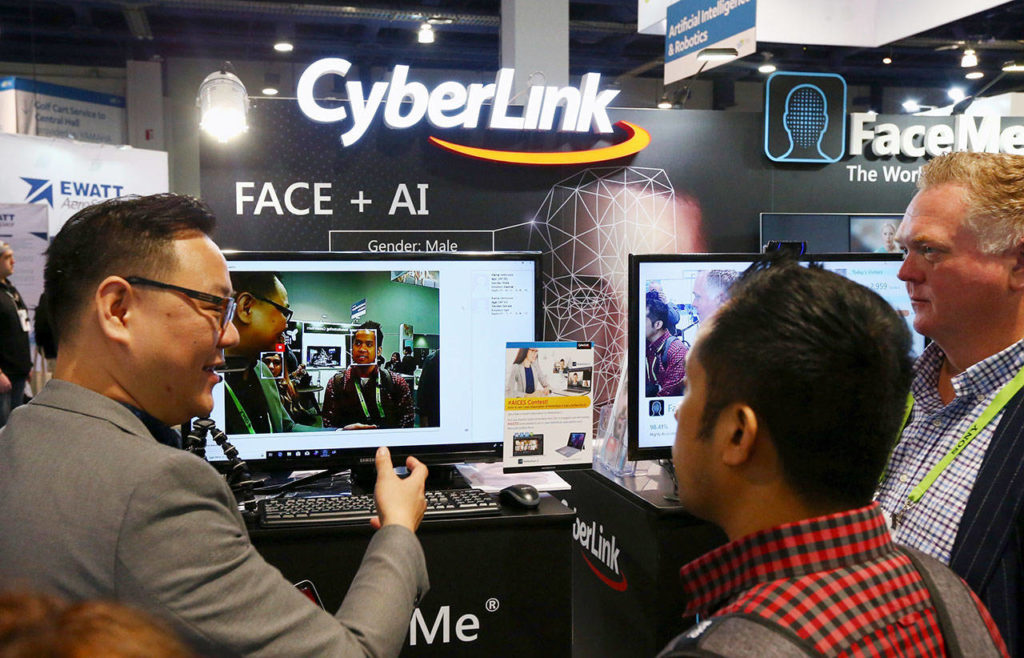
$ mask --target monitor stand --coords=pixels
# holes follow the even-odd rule
[[[355,495],[373,493],[376,480],[376,466],[356,466],[350,470],[342,467],[331,468],[284,482],[255,488],[253,493],[264,494],[278,494],[310,486],[324,479],[349,472],[349,476],[339,483],[337,490],[332,489],[330,493],[338,494],[351,493]],[[428,470],[428,477],[425,485],[428,490],[469,488],[469,484],[458,471],[454,465],[429,465]],[[406,471],[405,466],[397,468],[398,474],[404,478]]]
[[[455,465],[443,464],[428,465],[428,475],[425,485],[426,490],[455,489],[469,488],[469,484],[459,472]],[[352,469],[353,493],[372,493],[376,482],[376,470],[374,466],[360,466]],[[403,466],[396,469],[400,477],[405,477],[407,469]]]

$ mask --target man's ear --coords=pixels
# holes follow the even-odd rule
[[[253,306],[257,300],[250,292],[242,292],[237,295],[236,302],[236,310],[235,317],[240,323],[249,325],[252,321]]]
[[[723,463],[729,466],[740,466],[748,462],[752,458],[758,437],[758,419],[752,408],[743,403],[732,403],[721,412],[716,429],[717,436],[722,437],[720,449]]]
[[[1016,291],[1024,290],[1024,240],[1020,240],[1012,249],[1012,256],[1014,260],[1010,275],[1010,284],[1012,289]]]
[[[103,280],[97,288],[94,295],[95,313],[101,330],[106,337],[116,342],[124,344],[128,343],[130,338],[130,324],[137,316],[138,301],[126,280],[117,276],[110,276]]]

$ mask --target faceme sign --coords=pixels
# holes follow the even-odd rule
[[[342,146],[351,147],[364,135],[381,108],[385,125],[392,129],[406,129],[425,119],[433,126],[442,129],[458,128],[473,129],[480,126],[484,103],[490,102],[490,114],[485,127],[495,130],[554,131],[555,116],[559,106],[564,108],[558,131],[589,133],[592,126],[605,135],[614,131],[607,113],[608,105],[619,92],[615,90],[599,91],[600,73],[583,75],[581,88],[534,85],[529,88],[527,100],[521,116],[515,116],[509,112],[513,91],[514,69],[500,69],[494,83],[465,85],[454,81],[442,82],[430,91],[423,83],[408,81],[410,67],[403,65],[395,66],[390,82],[374,82],[367,93],[361,81],[348,79],[345,84],[349,106],[325,107],[314,98],[314,85],[324,75],[347,76],[352,63],[340,58],[326,58],[313,63],[300,76],[297,87],[298,104],[302,112],[311,120],[323,123],[341,122],[351,116],[352,126],[341,135]],[[565,156],[587,153],[598,157],[585,157],[582,162],[598,161],[630,155],[649,145],[650,136],[639,127],[628,124],[625,128],[628,140],[612,147],[584,152],[559,152]],[[469,148],[432,138],[435,144],[467,155],[500,161],[539,164],[565,164],[565,161],[543,162],[543,158],[512,158],[505,155],[531,155],[521,153]]]

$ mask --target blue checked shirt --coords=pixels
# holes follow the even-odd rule
[[[972,366],[952,379],[955,398],[944,407],[937,390],[938,375],[944,356],[936,343],[930,344],[916,363],[912,391],[915,403],[900,440],[892,454],[876,498],[888,515],[894,515],[902,508],[910,493],[924,478],[931,468],[943,458],[1005,385],[1024,367],[1024,340]],[[963,512],[990,442],[1003,414],[1001,410],[938,478],[892,532],[894,542],[916,548],[948,564]]]

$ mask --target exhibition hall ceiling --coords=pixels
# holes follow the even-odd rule
[[[125,60],[180,57],[234,60],[275,60],[302,65],[323,56],[342,56],[361,66],[388,68],[398,63],[424,68],[458,70],[493,70],[499,66],[500,0],[445,0],[335,3],[246,0],[0,0],[0,62],[124,67]],[[700,75],[715,80],[759,80],[758,66],[768,59],[781,70],[830,71],[844,75],[851,84],[882,86],[935,87],[964,84],[974,91],[995,79],[1008,59],[1024,60],[1024,1],[1015,0],[879,48],[859,48],[760,43],[757,54]],[[605,78],[630,77],[658,78],[662,75],[663,37],[637,34],[637,0],[570,0],[570,73],[600,72]],[[975,49],[983,79],[965,82],[961,60],[965,49]],[[1024,86],[1024,74],[1002,77],[989,93],[1014,90]],[[422,23],[430,22],[436,38],[433,44],[417,43],[417,33]],[[292,53],[278,54],[271,48],[277,38],[288,38],[295,44]]]

